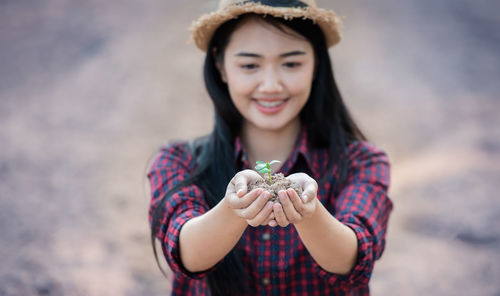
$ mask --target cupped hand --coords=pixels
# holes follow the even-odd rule
[[[235,214],[246,221],[251,226],[255,227],[261,225],[267,225],[274,218],[273,209],[273,203],[269,201],[270,193],[260,188],[253,189],[252,191],[248,192],[248,184],[262,178],[258,173],[252,170],[244,170],[237,173],[228,184],[224,201],[230,208],[234,210]]]
[[[275,218],[275,222],[271,221],[269,225],[274,226],[278,225],[284,227],[288,226],[290,223],[297,224],[310,217],[314,214],[316,207],[318,186],[316,181],[305,173],[296,173],[286,177],[291,181],[297,183],[301,186],[303,191],[302,196],[299,197],[295,190],[290,188],[286,190],[282,190],[278,193],[278,197],[281,203],[274,203],[273,207],[273,211]]]

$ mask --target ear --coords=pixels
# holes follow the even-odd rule
[[[221,76],[222,81],[225,83],[227,83],[227,78],[226,71],[225,71],[223,63],[222,58],[219,57],[217,53],[217,49],[213,47],[212,52],[214,58],[215,64],[215,65]]]

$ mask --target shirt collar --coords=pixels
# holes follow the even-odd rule
[[[279,171],[286,175],[292,172],[289,172],[302,158],[314,178],[319,178],[321,174],[322,163],[315,163],[315,161],[319,160],[319,156],[326,150],[322,149],[314,148],[308,139],[308,133],[305,125],[302,125],[299,135],[294,145],[294,147],[291,153]],[[253,165],[248,163],[247,152],[243,144],[240,136],[238,135],[235,139],[235,150],[234,158],[238,169],[253,168]]]

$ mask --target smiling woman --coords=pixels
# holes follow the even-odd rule
[[[338,22],[334,13],[318,9],[313,1],[300,1],[301,5],[291,7],[282,1],[269,1],[259,4],[248,1],[221,1],[220,11],[204,16],[193,28],[193,37],[201,49],[206,51],[204,74],[206,87],[215,107],[215,125],[212,134],[194,141],[175,143],[161,148],[148,173],[152,195],[150,211],[153,247],[156,237],[161,241],[164,255],[174,272],[173,295],[304,295],[369,294],[368,284],[375,260],[380,257],[384,248],[387,223],[392,204],[387,195],[389,183],[389,164],[385,153],[367,142],[347,111],[335,82],[327,47],[336,43]],[[295,190],[278,191],[279,201],[271,201],[269,192],[259,189],[248,190],[249,185],[263,177],[249,168],[257,160],[279,160],[283,165],[277,170],[302,187],[300,197]],[[268,235],[270,226],[275,228],[272,238]],[[322,23],[314,23],[321,15]]]
[[[243,142],[247,142],[247,138],[254,138],[248,133],[265,133],[267,138],[274,138],[287,129],[294,129],[297,134],[301,124],[298,115],[306,103],[310,94],[314,68],[314,50],[306,38],[288,28],[273,26],[254,14],[243,17],[238,27],[233,33],[222,60],[217,61],[218,68],[221,73],[223,81],[227,83],[231,99],[234,104],[244,119],[242,128]],[[287,155],[283,155],[281,161],[284,161]]]

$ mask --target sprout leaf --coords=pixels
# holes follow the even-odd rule
[[[256,170],[260,172],[263,168],[266,168],[266,164],[257,164],[255,167]]]
[[[268,163],[261,161],[256,161],[257,166],[256,164],[255,168],[259,173],[263,174],[267,174],[270,182],[272,185],[271,170],[271,164],[280,163],[280,161],[276,160],[272,160],[272,161]]]

